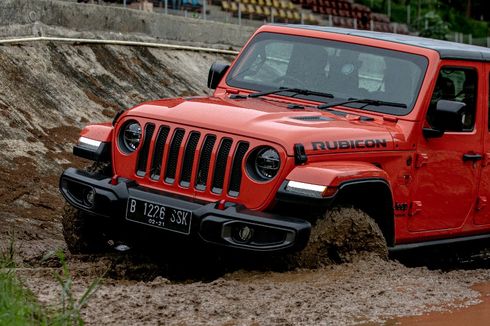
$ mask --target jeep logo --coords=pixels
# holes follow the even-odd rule
[[[345,149],[368,148],[381,148],[379,147],[387,148],[387,139],[367,139],[365,140],[350,140],[328,141],[324,141],[326,142],[320,141],[312,142],[312,146],[313,150],[332,150]]]

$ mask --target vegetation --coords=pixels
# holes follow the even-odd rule
[[[0,325],[22,326],[27,325],[51,325],[55,326],[80,325],[84,324],[81,314],[81,310],[87,303],[90,298],[95,292],[100,284],[101,277],[92,282],[79,299],[75,297],[72,290],[73,281],[63,253],[58,251],[57,255],[62,265],[61,272],[54,275],[61,288],[60,295],[60,305],[52,307],[45,307],[39,304],[32,292],[25,288],[15,274],[16,265],[14,261],[15,255],[15,250],[14,241],[12,240],[7,248],[3,249],[0,253]]]
[[[406,23],[415,31],[419,31],[423,36],[443,39],[450,38],[455,32],[470,35],[474,38],[485,38],[490,35],[490,3],[486,0],[356,0],[370,7],[373,11],[388,14],[393,22]]]
[[[14,259],[14,246],[12,241],[8,248],[0,253],[0,325],[33,325],[38,324],[45,325],[49,324],[47,316],[44,310],[37,302],[33,294],[22,286],[18,279],[16,278],[14,270],[15,266]]]

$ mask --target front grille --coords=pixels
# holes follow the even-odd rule
[[[151,178],[155,180],[159,179],[161,172],[163,156],[164,151],[170,128],[167,126],[161,126],[159,130],[155,145],[153,157],[150,174]]]
[[[145,127],[144,137],[142,147],[139,153],[136,174],[140,176],[144,176],[146,174],[146,170],[148,159],[149,149],[151,141],[152,136],[155,128],[155,124],[147,124]]]
[[[221,143],[219,149],[215,164],[214,174],[213,177],[212,192],[219,194],[222,192],[224,181],[226,167],[227,163],[227,159],[232,145],[232,139],[224,138]]]
[[[182,168],[180,185],[189,188],[192,171],[194,161],[195,153],[200,136],[200,132],[191,132],[185,150],[184,158]]]
[[[172,138],[168,157],[166,170],[165,177],[165,182],[172,184],[174,182],[177,168],[178,158],[179,153],[181,144],[183,140],[185,132],[183,129],[176,129]]]
[[[182,127],[174,127],[167,125],[159,125],[156,133],[154,124],[148,122],[145,126],[144,138],[136,164],[136,174],[141,177],[146,177],[147,162],[151,162],[148,177],[154,181],[164,182],[165,187],[176,187],[193,188],[199,191],[207,191],[219,195],[224,193],[231,197],[238,197],[243,176],[242,169],[243,161],[250,147],[249,142],[242,140],[235,141],[228,137],[224,137],[201,130],[189,130]],[[153,148],[150,154],[150,148],[152,137],[154,142]]]
[[[197,175],[196,180],[195,188],[199,190],[205,190],[206,188],[209,171],[210,162],[213,149],[216,142],[216,135],[207,135],[202,147]]]
[[[242,165],[243,159],[245,155],[249,148],[249,144],[245,142],[240,142],[237,147],[235,151],[233,163],[231,172],[229,188],[228,193],[230,196],[235,197],[239,195],[242,175]]]

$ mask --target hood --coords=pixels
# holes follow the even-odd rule
[[[232,99],[212,97],[195,97],[189,98],[165,99],[142,104],[130,110],[127,115],[144,117],[157,120],[170,122],[250,137],[278,144],[284,147],[288,155],[293,155],[293,146],[299,143],[303,144],[308,155],[359,151],[390,150],[394,149],[393,138],[390,132],[396,126],[391,122],[385,122],[380,116],[371,115],[346,114],[340,111],[321,111],[313,108],[297,109],[291,108],[290,104],[266,99]]]

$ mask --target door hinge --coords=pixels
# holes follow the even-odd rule
[[[409,214],[409,216],[413,216],[421,212],[422,210],[422,202],[420,201],[412,201],[410,205]]]
[[[482,210],[486,207],[487,203],[487,197],[485,196],[480,196],[477,198],[476,209],[478,211]]]
[[[415,167],[418,168],[419,168],[428,163],[428,155],[425,153],[418,153],[416,154],[415,163]]]

